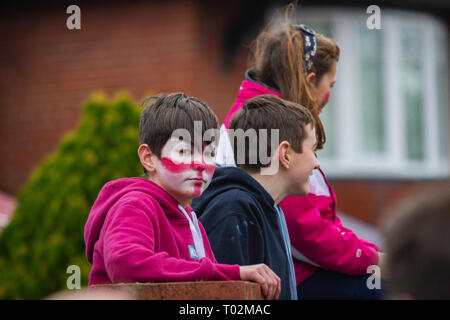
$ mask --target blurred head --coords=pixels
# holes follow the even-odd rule
[[[428,299],[450,299],[450,279],[449,275],[450,261],[450,188],[438,194],[426,194],[419,198],[412,198],[392,212],[384,228],[387,258],[386,263],[386,268],[393,298]]]
[[[172,93],[147,98],[144,103],[145,107],[141,114],[140,125],[140,146],[138,151],[141,163],[148,178],[158,184],[182,204],[183,204],[200,195],[210,182],[212,178],[215,166],[215,149],[218,139],[218,121],[216,116],[210,108],[204,102],[197,98],[189,97],[182,93]]]
[[[321,149],[326,140],[324,129],[318,115],[327,98],[326,88],[333,86],[329,81],[334,82],[336,63],[339,58],[339,48],[334,41],[324,36],[316,34],[317,50],[311,66],[307,68],[304,52],[304,33],[298,26],[290,23],[289,15],[294,7],[288,7],[286,14],[286,22],[283,26],[275,25],[270,25],[258,35],[251,47],[249,66],[253,71],[257,80],[280,91],[283,98],[300,104],[308,108],[312,113],[316,123],[316,131],[318,139],[318,149]],[[325,77],[327,82],[320,83]],[[330,71],[332,75],[326,76]]]
[[[247,100],[241,109],[232,117],[229,128],[230,141],[232,145],[237,166],[250,173],[273,174],[283,173],[290,182],[286,191],[289,195],[294,194],[300,195],[307,194],[309,190],[309,177],[314,169],[319,167],[315,152],[317,144],[317,137],[315,131],[315,121],[310,111],[304,107],[295,103],[281,99],[274,95],[262,95]],[[267,154],[267,161],[263,159]]]

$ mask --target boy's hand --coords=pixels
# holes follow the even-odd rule
[[[240,266],[240,274],[241,280],[248,281],[254,281],[260,284],[264,295],[266,300],[278,299],[281,292],[281,280],[267,265],[263,264],[258,264],[256,265]]]

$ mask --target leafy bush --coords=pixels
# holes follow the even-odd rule
[[[89,211],[101,188],[107,182],[117,178],[142,175],[142,171],[137,153],[140,108],[126,96],[118,96],[113,102],[108,102],[102,94],[92,96],[85,104],[78,128],[64,137],[56,151],[45,159],[41,165],[34,171],[18,198],[18,207],[11,222],[0,235],[0,299],[39,299],[57,291],[67,288],[66,281],[69,276],[66,272],[68,265],[78,265],[81,269],[81,286],[87,286],[90,266],[85,256],[85,248],[83,236],[84,227]]]

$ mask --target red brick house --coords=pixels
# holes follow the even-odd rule
[[[2,9],[0,23],[0,190],[16,196],[35,166],[54,149],[62,135],[76,126],[83,101],[94,91],[102,90],[111,95],[124,89],[138,101],[150,92],[167,92],[182,91],[206,100],[222,121],[234,100],[246,67],[247,45],[274,7],[285,5],[287,1],[229,1],[223,2],[172,0],[168,1],[112,1],[80,2],[81,16],[81,30],[69,30],[66,25],[68,2],[41,1],[39,7],[30,1],[17,2]],[[388,32],[366,36],[350,25],[357,20],[363,32],[365,20],[357,19],[368,16],[364,9],[372,3],[357,1],[324,1],[319,8],[314,1],[303,1],[302,11],[311,13],[304,19],[334,34],[344,53],[340,63],[336,100],[325,115],[330,146],[321,158],[338,196],[340,210],[373,224],[388,207],[404,197],[419,192],[432,192],[449,184],[449,64],[428,64],[415,55],[407,59],[395,53],[412,48],[420,39],[410,39]],[[450,5],[445,1],[416,1],[382,1],[378,3],[386,18],[383,30],[405,30],[417,15],[425,17],[417,25],[419,33],[428,32],[437,37],[428,41],[437,50],[447,52],[447,56],[430,58],[433,62],[448,59],[449,13]],[[391,109],[400,99],[415,107],[414,112]],[[370,81],[365,87],[357,87],[360,75],[353,75],[361,69]],[[417,72],[422,72],[429,85],[423,86],[407,79],[417,79]],[[358,101],[347,88],[360,93],[368,104],[361,108]],[[353,68],[349,61],[360,61],[363,65],[376,65],[369,69]],[[398,76],[403,80],[386,85],[384,79]],[[391,65],[394,55],[399,63],[406,61],[403,69]],[[386,117],[375,119],[370,110],[378,110]],[[358,43],[352,57],[347,56],[352,43]],[[419,97],[414,95],[418,84],[424,95]],[[373,55],[370,50],[392,48]],[[397,47],[388,46],[389,41],[397,43]],[[355,117],[346,122],[345,116]],[[406,131],[396,130],[403,125]],[[432,110],[431,116],[422,118]]]

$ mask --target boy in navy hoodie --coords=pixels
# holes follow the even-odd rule
[[[309,177],[319,164],[315,154],[316,144],[315,123],[312,114],[305,108],[295,103],[283,100],[273,95],[263,95],[248,100],[240,111],[233,116],[229,128],[229,132],[237,167],[228,167],[216,168],[211,184],[199,198],[194,199],[192,206],[197,213],[206,231],[216,258],[221,263],[244,264],[265,263],[281,278],[281,290],[280,299],[297,299],[295,276],[290,249],[290,242],[283,213],[278,204],[284,197],[291,195],[306,195],[309,191]]]

